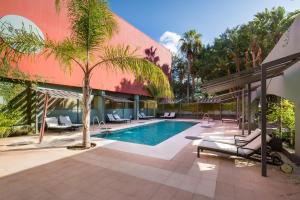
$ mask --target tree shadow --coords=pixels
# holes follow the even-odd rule
[[[119,85],[115,87],[115,91],[118,92],[135,93],[138,91],[136,90],[141,91],[139,90],[144,90],[144,84],[139,81],[135,79],[134,81],[126,79],[127,78],[123,78]]]

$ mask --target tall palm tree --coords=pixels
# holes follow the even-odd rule
[[[44,52],[47,56],[52,55],[56,58],[65,69],[71,71],[74,66],[79,67],[84,74],[82,90],[83,94],[82,102],[83,110],[82,118],[83,124],[83,146],[89,148],[91,144],[89,130],[90,125],[91,101],[91,92],[90,81],[92,77],[92,73],[95,68],[104,67],[116,70],[128,71],[134,73],[139,80],[146,80],[146,84],[152,84],[158,86],[165,96],[172,96],[168,79],[160,68],[141,57],[136,55],[136,50],[132,50],[127,46],[117,45],[119,46],[109,46],[107,42],[117,30],[118,26],[116,22],[113,14],[105,0],[54,0],[59,11],[61,4],[66,4],[71,28],[71,35],[60,42],[50,40],[48,37],[45,41],[32,33],[26,33],[26,31],[19,31],[9,35],[2,41],[3,45],[0,44],[0,54],[7,52],[9,46],[14,47],[16,53],[12,53],[12,57],[19,56],[18,52],[31,52],[26,50],[36,48],[43,48]]]
[[[190,99],[190,90],[189,92],[190,79],[192,68],[193,67],[196,56],[196,55],[200,53],[202,46],[201,38],[201,34],[197,33],[196,30],[191,30],[189,31],[188,31],[183,34],[183,38],[180,40],[181,44],[180,46],[180,50],[185,56],[188,62],[186,63],[188,64],[187,71],[187,100],[189,103]],[[192,78],[193,84],[193,90],[195,86],[194,79],[194,78]]]

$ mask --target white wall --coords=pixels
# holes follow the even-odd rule
[[[270,79],[267,80],[267,94],[272,94],[283,97],[292,101],[295,103],[296,125],[296,140],[295,149],[296,155],[300,157],[300,62],[297,62],[297,63],[290,67],[284,71],[283,75]],[[256,93],[260,93],[259,91]]]

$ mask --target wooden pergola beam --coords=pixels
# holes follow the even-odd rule
[[[46,121],[45,123],[47,111],[48,109],[48,105],[49,97],[48,93],[43,94],[45,95],[45,99],[44,104],[42,118],[41,127],[39,137],[39,143],[41,143],[43,139],[45,129]]]

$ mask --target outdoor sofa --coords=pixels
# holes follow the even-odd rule
[[[45,120],[46,125],[47,129],[62,130],[68,130],[72,129],[72,126],[68,125],[65,125],[59,124],[58,118],[54,117],[47,117]]]

